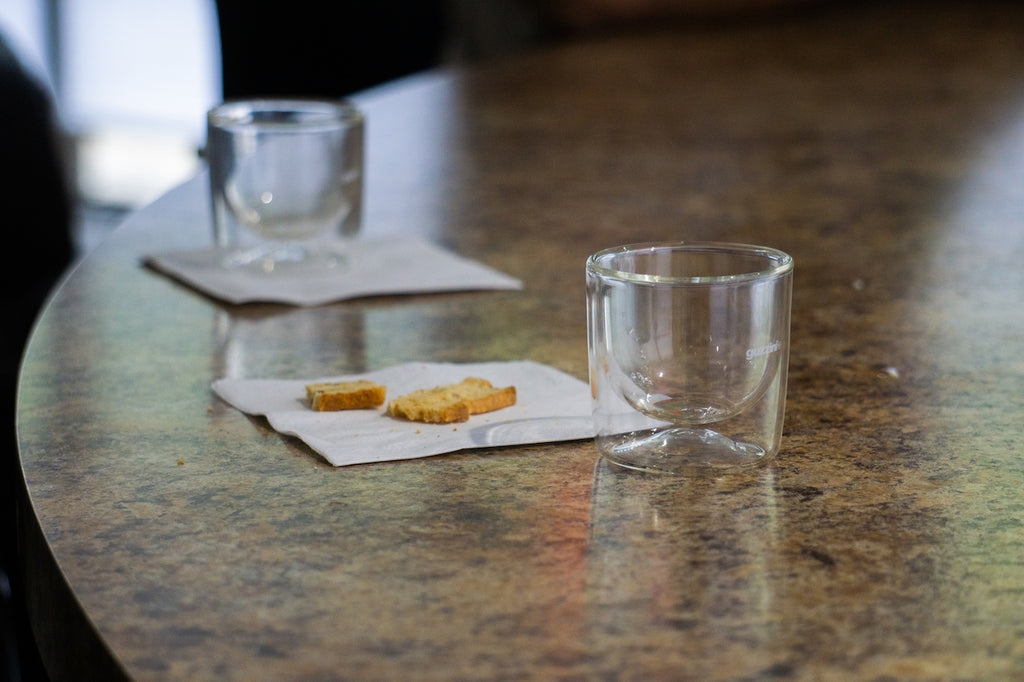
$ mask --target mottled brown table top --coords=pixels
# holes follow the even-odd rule
[[[373,298],[304,309],[273,305],[225,306],[140,265],[146,251],[203,245],[210,236],[202,177],[138,213],[71,273],[41,318],[22,367],[18,416],[21,460],[38,531],[28,534],[33,611],[45,658],[58,678],[120,673],[136,679],[1010,679],[1024,676],[1024,8],[1017,5],[964,2],[850,8],[769,21],[594,39],[477,67],[417,77],[358,97],[369,121],[366,236],[417,234],[523,279],[524,290]],[[427,459],[334,469],[304,445],[218,401],[209,384],[219,376],[296,378],[372,370],[407,361],[537,360],[586,379],[583,259],[606,245],[657,239],[709,239],[769,244],[793,254],[796,264],[789,401],[782,451],[773,467],[716,481],[644,476],[609,466],[586,441],[470,451]]]

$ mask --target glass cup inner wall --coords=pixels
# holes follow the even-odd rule
[[[598,449],[613,461],[633,468],[670,472],[723,471],[762,465],[777,453],[781,436],[788,362],[792,258],[781,252],[763,247],[727,244],[649,244],[620,247],[595,254],[587,263],[590,368]]]

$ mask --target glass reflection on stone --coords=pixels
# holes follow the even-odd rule
[[[777,545],[777,523],[773,475],[770,469],[735,478],[685,480],[623,469],[602,457],[595,466],[591,503],[587,561],[587,625],[595,640],[610,636],[617,649],[605,655],[629,660],[632,652],[651,646],[654,639],[672,641],[683,658],[694,661],[691,673],[701,674],[701,666],[714,665],[714,673],[721,674],[723,662],[735,675],[755,674],[765,661],[759,650],[770,646],[776,627],[768,568]],[[659,674],[657,669],[643,669],[638,674]]]

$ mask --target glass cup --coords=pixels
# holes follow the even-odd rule
[[[337,269],[344,265],[342,239],[358,234],[361,221],[364,130],[364,116],[352,105],[343,101],[265,99],[224,103],[207,112],[207,144],[215,241],[227,253],[222,263],[229,268],[241,268],[267,273],[296,270]]]
[[[587,259],[588,341],[596,443],[600,453],[619,465],[640,470],[669,473],[716,474],[763,465],[777,454],[782,434],[788,365],[793,260],[788,254],[766,247],[721,243],[653,243],[622,246],[601,251]]]

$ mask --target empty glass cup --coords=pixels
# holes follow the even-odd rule
[[[345,101],[268,99],[228,102],[213,108],[208,114],[207,152],[209,161],[215,235],[219,246],[227,250],[224,265],[269,273],[300,268],[305,272],[341,267],[344,259],[339,238],[354,236],[359,230],[361,218],[364,129],[363,115]]]
[[[667,473],[717,473],[763,465],[777,454],[781,440],[787,380],[793,260],[787,254],[767,247],[719,243],[656,243],[621,246],[596,253],[587,260],[589,358],[596,440],[599,451],[614,462],[630,468]]]

